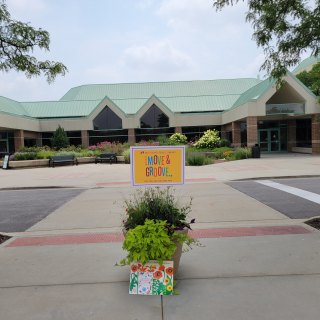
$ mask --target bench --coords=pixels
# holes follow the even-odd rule
[[[56,163],[57,164],[69,164],[78,165],[78,162],[74,155],[61,155],[59,156],[51,156],[49,159],[49,167],[54,167]]]
[[[111,165],[113,161],[114,162],[117,163],[117,158],[116,154],[112,153],[104,153],[99,156],[95,158],[95,163],[97,164],[98,162],[102,163],[103,162],[109,162]]]

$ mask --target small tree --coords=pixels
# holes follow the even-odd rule
[[[69,138],[68,138],[66,133],[63,128],[59,125],[54,134],[53,135],[51,142],[52,142],[52,147],[56,149],[59,149],[64,148],[70,145],[69,142]]]
[[[213,129],[214,130],[209,130],[205,131],[203,136],[194,144],[195,147],[200,149],[201,148],[214,148],[219,146],[220,139],[218,131]]]

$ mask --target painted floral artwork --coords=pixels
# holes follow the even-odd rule
[[[144,265],[138,262],[133,262],[130,266],[130,279],[129,292],[130,294],[149,295],[173,295],[173,276],[174,270],[173,265],[173,261],[164,261],[162,265],[160,265],[155,261],[150,261]]]

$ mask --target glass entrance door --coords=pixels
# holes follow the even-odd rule
[[[260,129],[259,132],[259,143],[261,152],[279,152],[280,150],[280,129],[278,128],[272,128],[270,129]]]

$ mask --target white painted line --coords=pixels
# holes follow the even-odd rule
[[[318,194],[307,191],[297,188],[289,186],[274,182],[270,180],[258,180],[255,182],[283,191],[289,193],[308,200],[314,202],[318,204],[320,204],[320,195]]]

